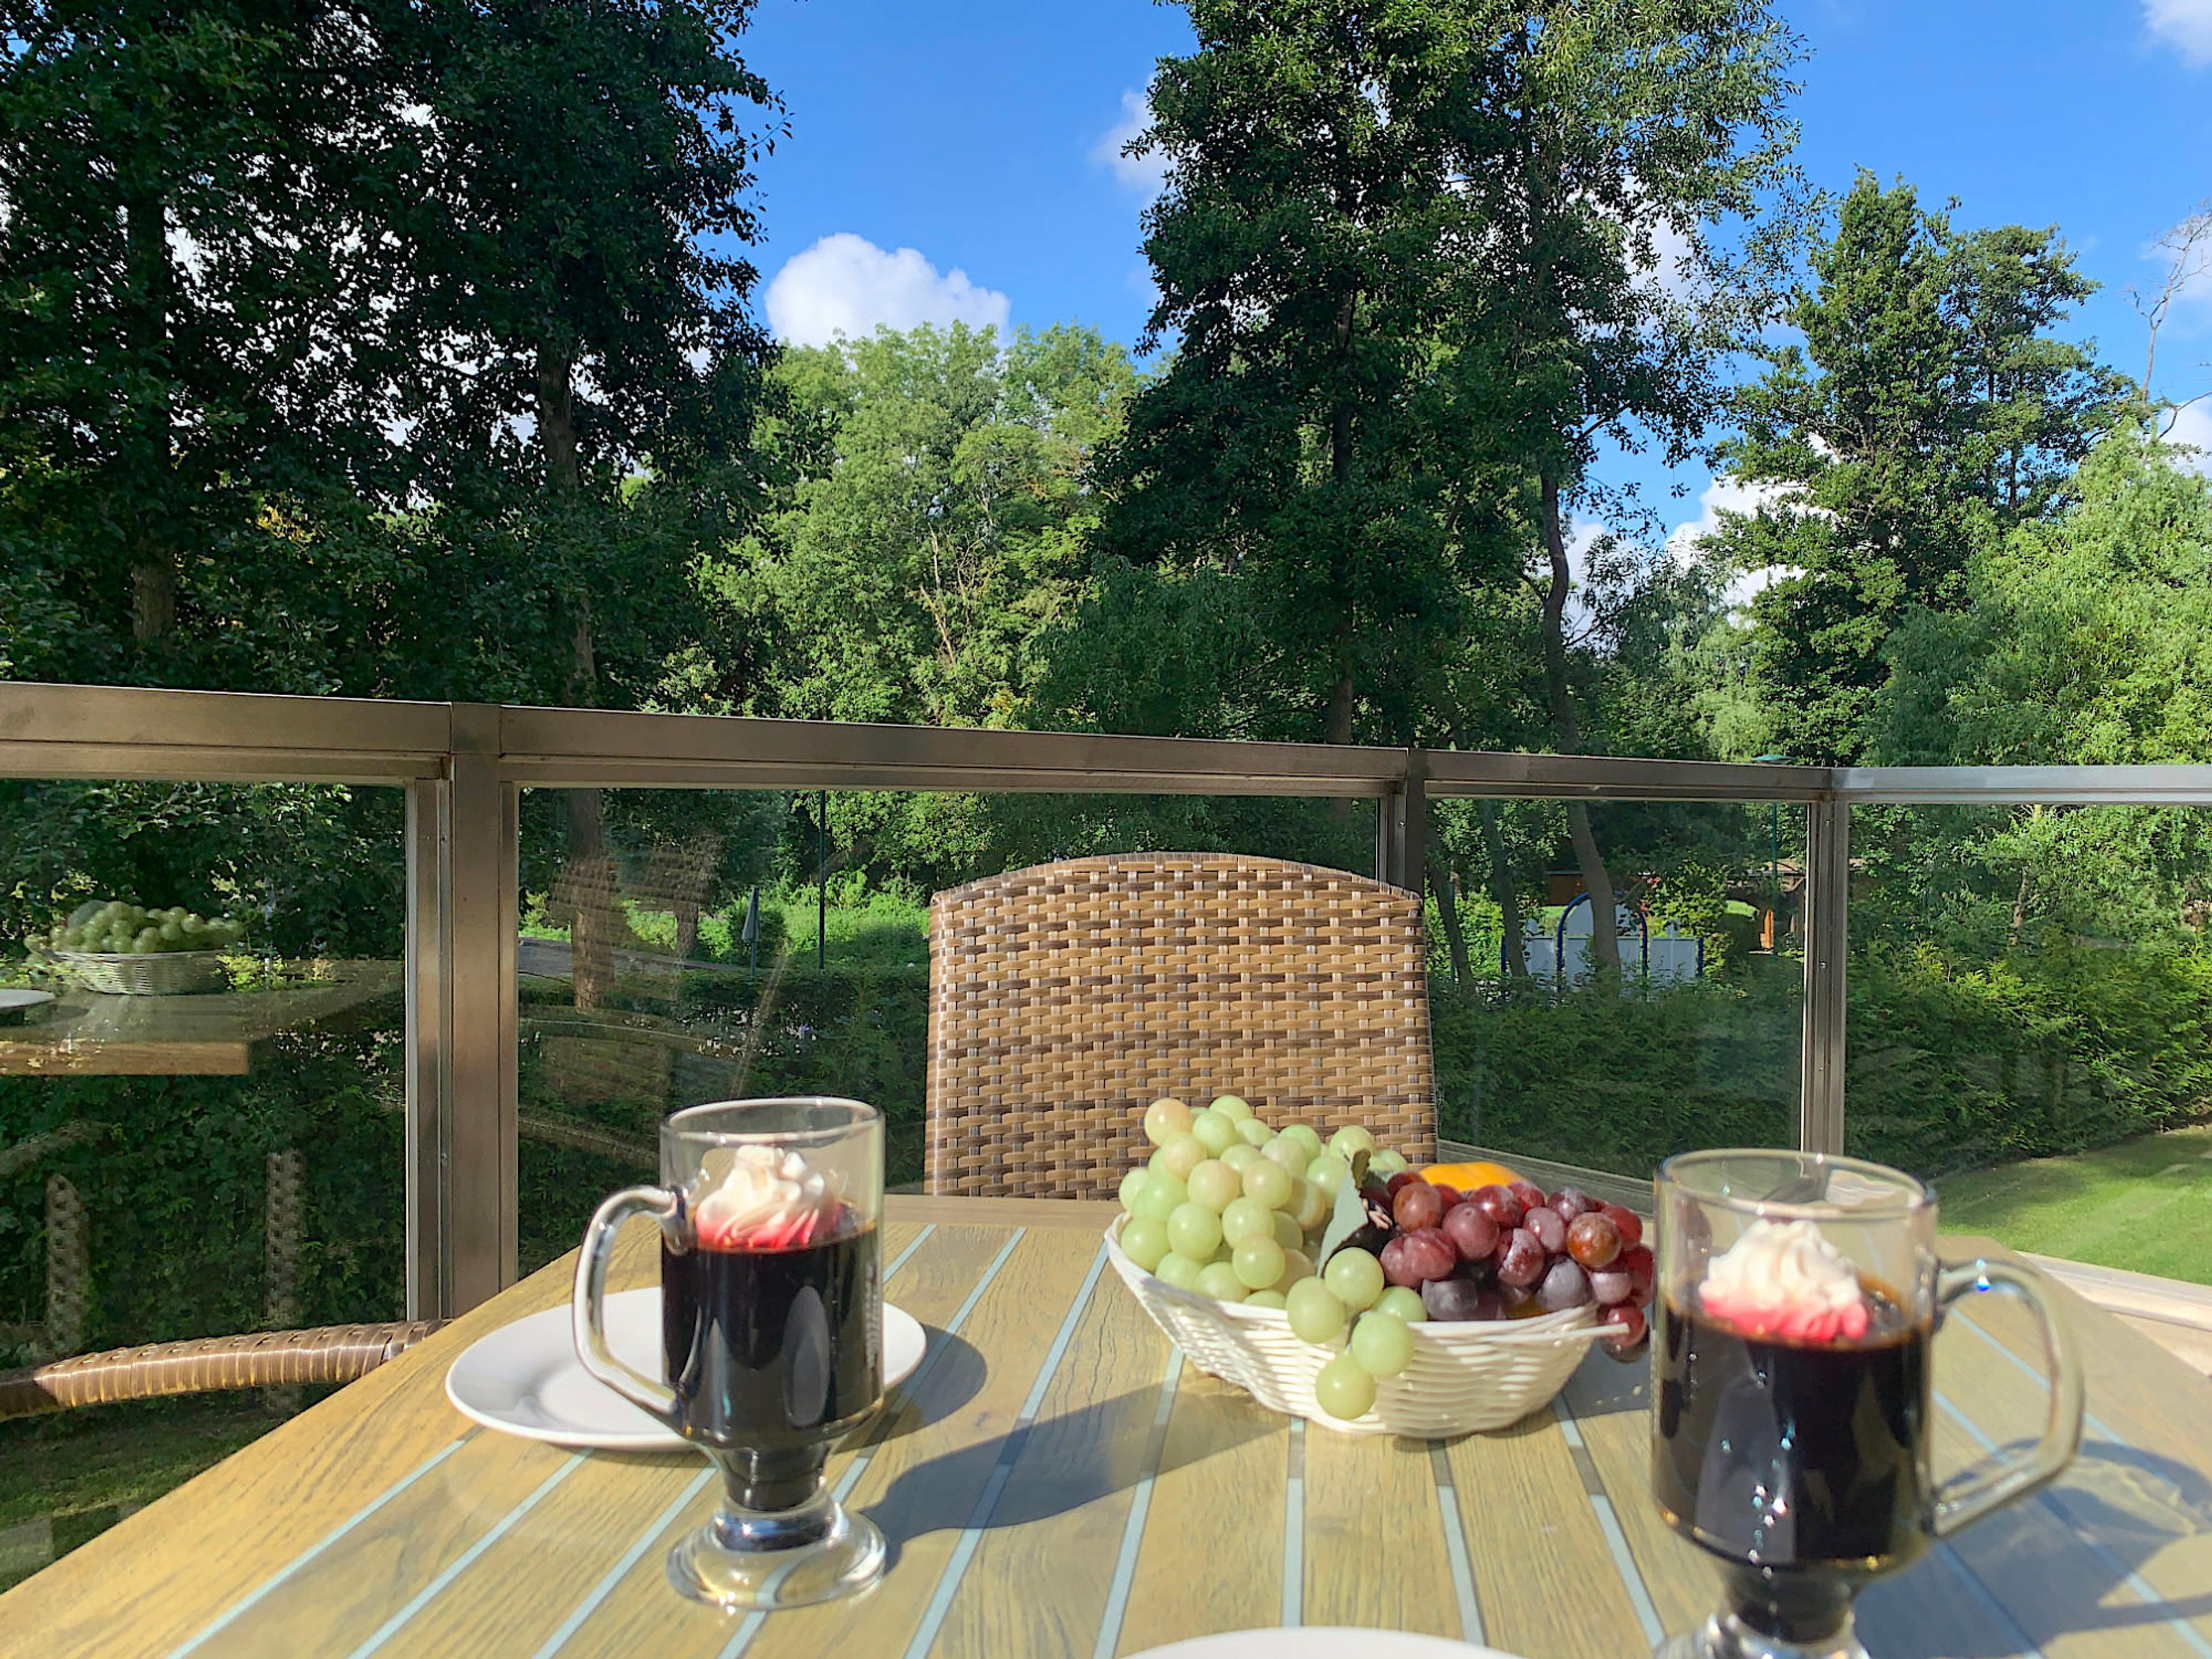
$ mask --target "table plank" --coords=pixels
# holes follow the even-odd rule
[[[1180,1362],[1099,1259],[1103,1206],[895,1198],[884,1229],[891,1296],[932,1328],[925,1370],[830,1461],[831,1480],[884,1528],[895,1552],[887,1580],[865,1598],[794,1613],[736,1620],[675,1596],[663,1577],[666,1547],[708,1513],[716,1494],[695,1455],[577,1455],[465,1428],[441,1397],[446,1364],[484,1330],[568,1296],[569,1264],[555,1265],[0,1598],[0,1655],[173,1654],[199,1635],[198,1655],[328,1654],[378,1659],[449,1654],[562,1659],[666,1651],[712,1659],[794,1659],[818,1655],[1127,1654],[1194,1634],[1297,1619],[1471,1634],[1535,1659],[1642,1659],[1653,1627],[1683,1628],[1714,1605],[1717,1583],[1701,1555],[1663,1526],[1648,1500],[1648,1369],[1589,1357],[1553,1412],[1439,1447],[1299,1429]],[[2087,1307],[2077,1310],[2097,1417],[2082,1460],[2049,1495],[2002,1512],[1863,1598],[1862,1628],[1875,1652],[1965,1659],[2033,1650],[2057,1659],[2212,1656],[2212,1389],[2176,1361]],[[1937,1348],[1938,1468],[1945,1472],[2040,1425],[2033,1332],[2015,1309],[1984,1297],[1947,1327]],[[655,1267],[649,1223],[619,1241],[615,1282],[649,1282]]]

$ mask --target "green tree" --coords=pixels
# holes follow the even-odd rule
[[[1776,507],[1733,520],[1721,538],[1724,556],[1738,568],[1778,568],[1785,573],[1756,599],[1762,684],[1802,759],[1845,763],[1863,752],[1874,700],[1887,673],[1881,651],[1913,606],[1954,611],[1964,600],[1963,573],[1975,547],[2055,509],[2076,464],[2110,423],[2124,383],[2095,365],[2093,348],[2056,340],[2050,333],[2094,289],[2054,230],[1955,231],[1946,215],[1923,210],[1909,185],[1884,188],[1863,173],[1842,204],[1835,236],[1812,260],[1812,284],[1799,292],[1788,319],[1803,340],[1772,351],[1770,372],[1742,399],[1742,436],[1723,452],[1739,478],[1785,488]]]

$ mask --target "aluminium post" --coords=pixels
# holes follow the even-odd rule
[[[1808,805],[1806,869],[1802,890],[1804,1003],[1801,1064],[1800,1146],[1808,1152],[1838,1154],[1844,1151],[1844,1097],[1850,814],[1849,802],[1830,795]]]
[[[410,781],[405,787],[404,1073],[404,1310],[409,1320],[450,1316],[447,1218],[447,1131],[451,1112],[449,1078],[451,955],[445,902],[452,783],[449,776]]]
[[[1426,752],[1417,748],[1407,750],[1403,770],[1391,788],[1376,800],[1376,878],[1419,893],[1424,890],[1427,822]]]

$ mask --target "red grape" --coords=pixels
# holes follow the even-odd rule
[[[1498,1224],[1472,1202],[1462,1202],[1447,1210],[1441,1225],[1462,1259],[1470,1261],[1486,1260],[1494,1253],[1499,1236]]]
[[[1457,1278],[1441,1278],[1428,1281],[1420,1289],[1424,1307],[1431,1321],[1462,1322],[1482,1316],[1479,1311],[1486,1295],[1495,1303],[1495,1296],[1467,1279]]]
[[[1445,1208],[1442,1195],[1425,1182],[1417,1181],[1399,1188],[1393,1198],[1392,1212],[1395,1224],[1402,1231],[1409,1233],[1435,1227],[1443,1218]]]
[[[1449,1276],[1458,1266],[1457,1252],[1448,1237],[1440,1230],[1431,1226],[1406,1235],[1407,1251],[1406,1261],[1409,1268],[1419,1273],[1421,1282]]]
[[[1547,1200],[1544,1190],[1524,1179],[1509,1183],[1507,1189],[1510,1194],[1519,1200],[1523,1209],[1545,1205]]]
[[[1656,1273],[1656,1266],[1650,1248],[1638,1244],[1624,1250],[1613,1266],[1628,1274],[1631,1286],[1628,1300],[1638,1308],[1647,1306],[1652,1298]]]
[[[1530,1207],[1523,1215],[1522,1225],[1534,1234],[1547,1254],[1559,1255],[1566,1249],[1568,1225],[1558,1212],[1542,1206]]]
[[[1607,1306],[1627,1303],[1632,1290],[1632,1277],[1616,1262],[1607,1268],[1591,1271],[1589,1279],[1593,1296],[1598,1303]]]
[[[1418,1172],[1409,1170],[1395,1171],[1389,1176],[1385,1185],[1388,1196],[1394,1201],[1399,1194],[1409,1185],[1419,1184],[1425,1186],[1425,1181]]]
[[[1430,1182],[1431,1186],[1442,1199],[1446,1211],[1455,1206],[1463,1200],[1464,1195],[1458,1188],[1448,1183],[1441,1182]]]
[[[1603,1213],[1613,1222],[1620,1233],[1624,1249],[1634,1247],[1641,1243],[1643,1230],[1642,1219],[1632,1211],[1620,1205],[1607,1204],[1601,1206]]]
[[[1536,1303],[1547,1312],[1557,1312],[1580,1306],[1591,1298],[1591,1288],[1587,1274],[1571,1260],[1554,1260],[1534,1288]]]
[[[1391,1239],[1382,1247],[1378,1258],[1389,1284],[1419,1289],[1423,1280],[1407,1260],[1410,1235],[1401,1235]]]
[[[1597,1209],[1598,1202],[1579,1188],[1565,1185],[1551,1195],[1548,1205],[1571,1224],[1580,1216]]]
[[[1536,1235],[1517,1226],[1501,1237],[1495,1257],[1498,1277],[1502,1285],[1517,1288],[1531,1287],[1543,1273],[1547,1255]]]
[[[1620,1234],[1611,1220],[1601,1213],[1589,1211],[1576,1218],[1567,1229],[1567,1250],[1577,1263],[1593,1270],[1607,1267],[1620,1254],[1621,1248]]]
[[[1525,1207],[1518,1199],[1504,1188],[1493,1184],[1477,1188],[1468,1200],[1504,1231],[1519,1227]]]
[[[1631,1350],[1643,1340],[1648,1332],[1648,1321],[1641,1309],[1626,1304],[1606,1307],[1598,1318],[1606,1345],[1618,1352]]]
[[[1509,1285],[1502,1283],[1496,1288],[1502,1310],[1509,1311],[1518,1309],[1528,1304],[1533,1298],[1533,1290],[1528,1285]]]

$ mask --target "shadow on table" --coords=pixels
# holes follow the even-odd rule
[[[2138,1592],[2159,1595],[2141,1579],[2128,1583],[2162,1551],[2185,1540],[2212,1535],[2212,1484],[2200,1470],[2136,1448],[2094,1439],[2087,1442],[2059,1485],[1993,1515],[1954,1539],[1958,1560],[1991,1589],[2039,1645],[2069,1632],[2153,1626],[2212,1616],[2212,1589],[2162,1600],[2138,1600]],[[1893,1595],[1906,1601],[1953,1582],[1954,1567],[1940,1557],[1924,1559],[1896,1580],[1873,1587],[1861,1597],[1862,1632],[1871,1645],[1885,1625],[1885,1602]],[[1987,1643],[1962,1649],[1960,1659],[1996,1659],[2018,1651],[2002,1632],[1991,1631]],[[2016,1458],[2027,1449],[2023,1442],[2002,1448],[2002,1455]]]

